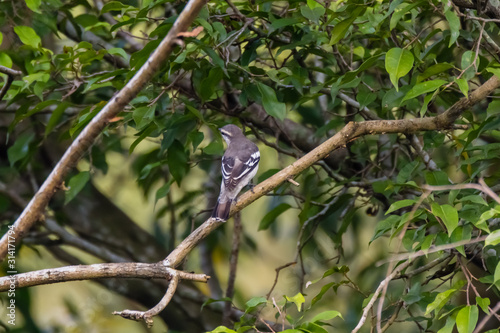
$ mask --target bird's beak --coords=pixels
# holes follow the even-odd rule
[[[222,128],[218,128],[218,131],[221,132]]]

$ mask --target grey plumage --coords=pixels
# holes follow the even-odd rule
[[[229,217],[231,205],[242,188],[248,184],[255,175],[258,169],[258,164],[260,160],[260,153],[256,145],[245,137],[241,129],[234,125],[230,124],[219,129],[228,146],[222,158],[222,162],[221,169],[223,178],[219,197],[213,212],[212,217],[225,222]]]

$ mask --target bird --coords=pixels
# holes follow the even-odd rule
[[[241,129],[237,126],[232,124],[228,124],[219,129],[220,133],[227,144],[227,148],[222,158],[221,169],[223,178],[221,184],[220,193],[215,207],[212,213],[211,217],[219,221],[228,221],[231,206],[239,192],[250,182],[257,172],[260,159],[260,153],[258,147],[253,142],[246,138]]]

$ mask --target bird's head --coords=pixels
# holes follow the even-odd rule
[[[242,130],[237,126],[232,124],[228,124],[219,129],[223,138],[226,142],[229,145],[232,139],[238,136],[242,136],[243,134]]]

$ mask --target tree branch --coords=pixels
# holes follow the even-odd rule
[[[356,327],[350,333],[355,333],[359,331],[364,324],[368,316],[368,312],[370,311],[381,292],[388,283],[400,272],[410,265],[412,261],[408,260],[399,266],[389,275],[381,282],[373,295],[370,301],[364,309],[362,316]]]
[[[362,136],[386,133],[403,133],[407,134],[421,131],[442,130],[451,128],[455,120],[460,116],[463,111],[487,97],[493,91],[500,86],[500,81],[496,76],[492,76],[489,80],[470,94],[469,98],[462,98],[443,113],[434,117],[393,120],[376,120],[360,122],[349,122],[342,130],[307,154],[271,177],[257,185],[250,191],[243,194],[232,208],[230,216],[239,211],[277,187],[288,179],[292,179],[307,168],[328,156],[331,152]],[[209,218],[178,245],[164,260],[166,265],[173,267],[179,265],[188,253],[204,238],[223,223]]]
[[[182,279],[200,282],[207,282],[210,277],[204,274],[196,274],[179,271],[165,266],[161,262],[152,264],[144,263],[106,263],[87,265],[74,265],[57,268],[46,269],[8,276],[0,277],[0,292],[8,291],[13,282],[17,288],[20,288],[64,282],[86,280],[108,278],[141,278],[145,279],[160,278],[171,278],[175,275]]]
[[[154,75],[173,50],[178,34],[185,31],[193,21],[206,1],[202,0],[190,0],[168,33],[147,61],[128,83],[106,105],[92,120],[77,137],[54,168],[48,177],[14,224],[12,229],[16,236],[16,242],[20,241],[31,227],[39,220],[53,195],[62,184],[70,169],[76,165],[86,151],[90,148],[110,120],[114,117],[141,91],[143,87]],[[0,261],[5,258],[8,248],[8,236],[4,235],[0,240]]]
[[[0,91],[0,101],[1,101],[7,92],[11,85],[14,80],[15,75],[16,76],[21,76],[23,72],[15,70],[14,70],[4,66],[0,66],[0,73],[6,74],[7,75],[7,79],[4,85]]]

